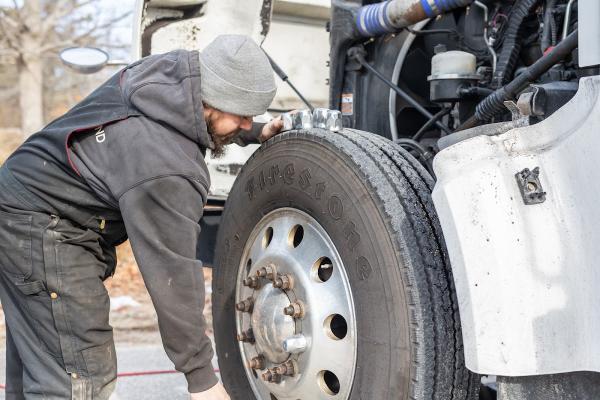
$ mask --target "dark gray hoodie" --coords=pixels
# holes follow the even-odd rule
[[[200,232],[199,224],[210,184],[209,174],[204,159],[205,149],[213,146],[203,117],[198,60],[198,53],[181,50],[147,58],[129,67],[106,83],[107,87],[96,99],[86,99],[67,114],[67,125],[59,119],[35,135],[12,155],[6,164],[17,180],[39,198],[39,211],[57,214],[82,226],[102,233],[110,247],[120,243],[128,236],[145,282],[157,312],[160,331],[165,349],[177,369],[185,374],[190,392],[204,391],[217,382],[211,363],[213,352],[210,340],[206,335],[203,314],[205,289],[201,263],[197,258],[196,250]],[[251,131],[242,135],[244,142],[256,142],[260,125]],[[95,113],[105,120],[89,116],[100,103],[107,105]],[[64,138],[66,146],[59,145]]]

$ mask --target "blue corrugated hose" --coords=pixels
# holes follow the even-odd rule
[[[391,3],[403,0],[390,0],[384,2],[368,5],[360,8],[357,13],[356,19],[356,23],[359,33],[365,37],[371,37],[397,31],[404,26],[394,26],[390,19],[389,11]],[[474,0],[414,0],[416,6],[420,5],[428,18],[432,18],[436,16],[457,8],[463,7],[471,4]],[[402,16],[391,16],[396,19]],[[392,11],[396,8],[392,6]]]

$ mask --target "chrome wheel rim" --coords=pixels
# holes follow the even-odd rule
[[[236,327],[240,350],[248,380],[257,399],[269,400],[348,399],[351,390],[355,371],[357,346],[355,307],[346,270],[332,240],[322,226],[308,214],[294,208],[282,208],[273,211],[261,219],[250,235],[244,249],[238,272],[236,290]]]

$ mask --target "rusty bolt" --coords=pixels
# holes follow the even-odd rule
[[[257,276],[266,278],[271,281],[275,280],[277,276],[276,269],[275,265],[271,264],[270,264],[265,267],[260,268],[256,273]]]
[[[237,335],[237,340],[241,342],[252,343],[254,343],[254,336],[251,328],[246,331],[242,331],[241,333]]]
[[[256,289],[260,288],[260,281],[258,277],[256,276],[249,276],[249,277],[243,280],[243,285],[251,288]]]
[[[272,379],[273,374],[271,370],[270,369],[268,370],[262,374],[262,379],[265,381],[270,382]]]
[[[292,288],[293,286],[293,278],[288,275],[280,275],[273,281],[273,285],[275,288],[279,288],[283,290],[287,290]]]
[[[241,312],[248,312],[248,313],[252,312],[253,306],[254,301],[252,297],[250,297],[236,304],[236,310],[237,310]]]
[[[271,369],[269,369],[264,373],[263,372],[262,377],[265,381],[273,383],[280,383],[282,379],[282,376]]]
[[[265,359],[263,356],[259,355],[260,356],[255,357],[248,361],[248,368],[255,369],[264,369],[266,365]]]
[[[297,373],[298,369],[296,362],[292,360],[288,360],[288,361],[273,368],[273,371],[278,374],[281,375],[289,376],[293,376]]]
[[[283,310],[284,314],[290,316],[294,318],[300,318],[304,317],[304,306],[299,302],[296,302],[292,303]]]

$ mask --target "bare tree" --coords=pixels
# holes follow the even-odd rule
[[[19,102],[21,114],[21,129],[24,136],[28,136],[40,129],[44,124],[43,92],[44,84],[44,66],[45,60],[56,55],[61,49],[72,46],[89,45],[96,42],[108,27],[125,18],[128,14],[103,20],[98,19],[99,0],[13,0],[13,7],[0,7],[0,60],[10,58],[17,65]]]

